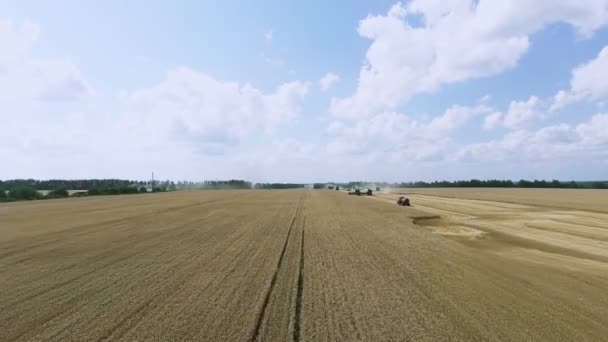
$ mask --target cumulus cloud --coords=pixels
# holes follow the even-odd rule
[[[233,160],[235,155],[248,153],[248,143],[258,141],[257,137],[275,135],[277,129],[293,121],[301,111],[301,106],[310,86],[308,82],[295,81],[281,84],[271,91],[263,91],[250,84],[225,81],[186,67],[171,69],[163,81],[151,86],[124,92],[118,98],[108,94],[100,95],[104,99],[89,98],[86,106],[78,108],[49,105],[49,101],[70,101],[82,99],[93,92],[76,65],[69,58],[39,59],[34,57],[39,31],[36,25],[28,23],[17,25],[7,21],[0,21],[0,102],[5,110],[0,111],[3,130],[0,131],[0,154],[7,156],[14,168],[5,170],[3,177],[88,177],[92,176],[115,177],[137,177],[141,169],[154,170],[167,175],[198,175],[200,170],[222,177],[246,177],[245,172],[240,172],[238,160]],[[110,105],[111,111],[94,105],[95,100]],[[221,163],[208,163],[214,158],[223,158]],[[43,173],[36,165],[46,164]]]
[[[267,42],[271,42],[273,38],[273,31],[271,30],[264,32],[264,38]]]
[[[232,177],[292,181],[292,176],[310,180],[330,174],[347,179],[385,175],[401,180],[413,177],[402,172],[402,166],[414,164],[412,171],[424,177],[444,177],[446,165],[468,165],[463,160],[488,161],[569,159],[608,160],[608,114],[598,114],[582,124],[556,124],[530,131],[530,124],[546,117],[551,103],[534,96],[511,103],[500,112],[489,106],[489,97],[473,100],[478,106],[453,106],[436,115],[422,118],[406,114],[402,105],[417,94],[438,92],[445,85],[495,75],[515,67],[530,45],[529,36],[549,23],[566,22],[585,38],[606,24],[607,1],[593,0],[569,1],[413,0],[405,4],[397,3],[385,15],[369,16],[359,23],[358,33],[371,41],[352,96],[331,99],[325,141],[312,141],[279,133],[299,116],[311,84],[300,81],[288,82],[265,91],[251,84],[221,80],[211,75],[186,67],[171,69],[160,83],[126,92],[120,103],[109,97],[107,110],[97,109],[90,103],[75,114],[48,115],[46,122],[33,115],[27,118],[7,114],[0,132],[0,152],[19,170],[40,170],[37,165],[47,165],[42,173],[16,176],[50,177],[89,176],[141,177],[136,172],[154,170],[172,177]],[[93,93],[76,64],[68,58],[36,59],[35,48],[40,33],[36,25],[0,21],[0,103],[11,100],[58,101],[72,101]],[[603,99],[608,92],[601,77],[607,69],[607,47],[593,60],[574,70],[570,87],[551,101],[565,105],[574,101]],[[486,130],[498,127],[510,128],[505,135],[489,141],[474,143],[477,118]],[[317,84],[326,92],[340,80],[336,74],[327,73]],[[433,176],[425,175],[421,165],[436,165]],[[284,66],[284,62],[261,55],[267,62]],[[39,102],[34,109],[58,107]],[[273,39],[272,31],[262,33],[268,43]],[[378,162],[396,167],[375,168]],[[514,164],[498,163],[501,167]]]
[[[547,24],[555,22],[565,22],[573,25],[582,36],[588,36],[608,22],[608,7],[605,0],[572,1],[568,0],[530,2],[525,0],[508,1],[468,0],[433,1],[425,0],[414,0],[405,5],[397,2],[385,15],[369,16],[360,22],[358,29],[359,35],[373,40],[366,54],[366,61],[360,71],[357,88],[351,97],[333,99],[329,111],[336,116],[355,118],[373,115],[379,111],[395,109],[414,95],[437,91],[443,85],[497,74],[514,67],[529,47],[529,35]]]
[[[482,97],[478,99],[478,103],[488,103],[491,99],[492,98],[490,94],[487,94]]]
[[[187,140],[199,146],[203,152],[214,154],[223,152],[224,148],[236,144],[246,137],[256,134],[274,132],[276,128],[294,119],[300,111],[301,103],[308,91],[309,83],[296,81],[282,84],[274,92],[266,94],[249,84],[243,84],[218,80],[209,75],[183,67],[169,71],[165,80],[153,87],[134,91],[128,97],[134,114],[130,118],[137,121],[128,124],[143,127],[151,131],[158,131],[172,133],[169,137]]]
[[[276,153],[283,158],[297,143],[292,141],[270,146],[259,143],[266,139],[273,140],[278,130],[293,121],[301,111],[301,105],[309,87],[308,83],[296,81],[282,84],[271,91],[265,92],[249,84],[220,80],[204,73],[188,68],[177,68],[169,71],[166,78],[159,83],[122,94],[120,100],[109,97],[105,100],[114,102],[114,110],[91,109],[73,114],[55,112],[51,115],[37,116],[8,116],[2,123],[0,134],[0,155],[7,156],[14,168],[0,170],[4,177],[130,177],[139,178],[146,177],[152,169],[161,177],[196,179],[201,177],[242,178],[259,177],[248,170],[252,163],[262,163],[263,156]],[[306,154],[308,150],[302,147],[297,150],[299,154]],[[259,156],[255,159],[247,159],[248,156]],[[35,165],[46,165],[43,170]]]
[[[508,111],[504,118],[503,125],[509,128],[519,128],[524,126],[531,122],[544,118],[546,113],[546,106],[537,96],[532,96],[526,101],[513,101],[510,103]]]
[[[336,83],[340,80],[339,76],[333,73],[330,72],[326,74],[319,80],[319,85],[322,91],[326,91],[328,90]]]
[[[528,160],[548,160],[556,158],[608,158],[608,114],[602,113],[593,116],[589,121],[574,126],[566,124],[561,124],[545,127],[535,131],[519,130],[511,131],[499,139],[481,143],[470,144],[462,147],[456,154],[456,159],[463,160],[489,161]]]
[[[503,117],[503,113],[499,112],[493,112],[495,113],[488,114],[484,119],[483,129],[486,130],[490,130],[495,128],[499,126],[502,122]]]
[[[39,37],[39,30],[37,26],[28,22],[19,25],[9,21],[0,20],[0,100],[8,101],[33,99],[45,101],[73,101],[93,93],[92,89],[84,79],[79,69],[71,60],[66,58],[56,59],[37,59],[33,57],[32,51]]]
[[[12,22],[0,19],[0,43],[2,47],[0,54],[0,65],[4,68],[9,64],[11,64],[28,57],[31,50],[38,38],[39,34],[39,28],[30,22],[25,22],[19,25]]]
[[[327,132],[332,139],[327,147],[329,153],[337,155],[360,154],[358,155],[368,154],[375,155],[379,158],[390,158],[394,160],[425,160],[442,157],[440,153],[450,146],[451,139],[450,135],[471,121],[474,117],[494,111],[489,107],[480,105],[475,107],[459,106],[452,106],[439,116],[425,121],[413,119],[407,115],[395,112],[384,112],[371,117],[358,120],[353,123],[336,121],[329,125]]]
[[[582,101],[590,101],[602,99],[608,97],[608,80],[605,76],[608,70],[608,46],[606,46],[600,52],[596,58],[584,64],[579,66],[573,70],[569,90],[564,90],[560,91],[555,95],[551,110],[556,110],[571,104]]]

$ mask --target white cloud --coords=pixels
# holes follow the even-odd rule
[[[547,102],[542,100],[536,96],[531,96],[527,101],[511,101],[506,114],[497,112],[485,116],[483,128],[485,130],[490,130],[495,128],[501,126],[511,129],[521,129],[530,125],[531,123],[545,119],[548,115],[548,106]]]
[[[244,178],[249,177],[236,156],[250,153],[259,142],[276,134],[278,129],[292,122],[299,114],[310,83],[297,81],[284,83],[271,91],[263,91],[250,84],[224,81],[188,68],[177,68],[169,71],[165,80],[153,86],[122,92],[120,98],[102,94],[73,106],[49,105],[47,101],[66,101],[80,99],[93,92],[74,63],[68,58],[42,59],[36,57],[34,49],[39,35],[38,28],[30,23],[19,25],[0,20],[0,101],[3,105],[0,111],[0,154],[11,161],[12,168],[3,170],[1,177],[120,177],[146,177],[139,172],[153,170],[168,177],[183,176],[191,179],[201,177],[222,177]]]
[[[478,103],[488,103],[491,99],[491,95],[487,94],[482,97],[478,99]]]
[[[82,76],[77,66],[67,58],[57,59],[37,59],[33,57],[32,51],[38,39],[39,31],[37,26],[28,22],[18,25],[5,21],[0,20],[0,101],[25,101],[34,99],[45,101],[68,101],[77,100],[94,92]]]
[[[350,97],[333,99],[329,111],[336,116],[353,118],[369,116],[384,110],[394,110],[414,95],[437,91],[443,85],[496,74],[514,67],[529,47],[529,35],[547,24],[555,22],[565,22],[574,26],[582,36],[588,36],[608,22],[608,8],[606,0],[573,1],[569,0],[531,2],[526,0],[505,1],[471,0],[455,0],[445,1],[414,0],[405,5],[398,3],[391,8],[386,15],[369,16],[360,22],[358,30],[360,35],[373,40],[366,54],[366,61],[360,72],[356,92]]]
[[[597,147],[598,151],[603,150],[604,153],[608,153],[608,114],[595,114],[589,122],[583,123],[576,126],[576,132],[581,136],[583,141],[585,145],[589,146],[593,146]]]
[[[333,73],[329,72],[324,75],[319,81],[319,85],[322,91],[326,91],[328,90],[336,83],[340,80],[339,76]]]
[[[529,135],[529,133],[522,131],[514,131],[507,133],[501,140],[494,140],[483,143],[475,143],[464,146],[455,154],[455,159],[460,160],[466,160],[477,161],[481,160],[486,161],[500,161],[505,159],[507,154],[514,153],[520,149],[524,141]]]
[[[571,104],[582,101],[589,101],[602,99],[608,97],[608,80],[605,76],[608,72],[608,46],[606,46],[600,52],[596,58],[584,64],[579,66],[573,70],[569,90],[563,90],[558,92],[555,96],[551,110],[556,110]]]
[[[135,91],[128,97],[133,107],[131,111],[139,114],[131,116],[128,125],[140,126],[152,131],[158,131],[162,134],[171,134],[170,138],[179,138],[192,142],[206,153],[222,153],[226,147],[234,145],[249,136],[261,133],[272,133],[277,128],[295,118],[300,111],[300,105],[308,90],[308,83],[296,81],[282,84],[272,93],[266,94],[249,84],[243,84],[218,80],[206,74],[187,68],[178,68],[168,72],[166,80],[153,87]]]
[[[549,160],[557,158],[567,158],[571,160],[581,158],[592,160],[599,158],[608,158],[608,114],[596,114],[589,121],[573,126],[566,124],[561,124],[545,127],[536,131],[518,130],[509,132],[500,139],[494,140],[488,142],[471,144],[462,147],[456,154],[456,159],[460,160],[493,161],[526,161]]]
[[[503,117],[503,113],[499,112],[495,112],[486,116],[484,119],[483,129],[486,130],[490,130],[495,128],[501,124],[502,122]]]
[[[352,124],[339,121],[331,123],[326,132],[333,138],[328,145],[328,153],[338,155],[352,154],[367,155],[375,155],[379,158],[390,158],[394,160],[426,160],[434,158],[442,158],[441,154],[452,142],[450,135],[468,123],[475,117],[493,111],[489,107],[481,105],[476,107],[454,106],[450,107],[441,115],[427,121],[415,120],[406,115],[393,112],[385,112],[371,117],[358,120]]]
[[[6,73],[6,65],[11,64],[29,57],[29,54],[39,35],[39,30],[37,26],[29,22],[25,22],[20,25],[17,25],[10,21],[0,20],[0,45],[3,49],[0,49],[0,67],[2,67]]]
[[[572,25],[581,36],[588,37],[608,22],[608,8],[606,0],[565,0],[543,1],[512,0],[507,2],[485,1],[480,1],[479,10],[482,14],[483,24],[491,28],[495,32],[510,32],[524,34],[529,34],[542,28],[549,23],[562,22]]]
[[[276,58],[271,57],[268,55],[264,53],[261,53],[260,55],[266,63],[275,67],[282,68],[286,67],[286,63],[284,59],[278,57]]]
[[[436,135],[444,135],[457,129],[463,126],[475,116],[492,111],[492,108],[482,105],[474,107],[458,106],[453,106],[449,108],[440,116],[433,119],[427,127],[428,131],[425,133],[431,136]]]
[[[267,42],[271,42],[273,38],[273,32],[274,31],[270,30],[264,33],[264,37]]]
[[[513,101],[510,103],[508,111],[504,118],[503,125],[509,128],[519,128],[524,126],[531,122],[545,117],[545,109],[546,105],[536,96],[532,96],[526,101]]]
[[[51,60],[41,61],[32,64],[36,79],[39,86],[37,93],[37,98],[41,100],[50,101],[68,101],[77,100],[86,95],[91,95],[95,93],[83,78],[79,70],[74,63],[66,59],[59,59],[57,60]]]
[[[281,84],[274,91],[264,92],[251,85],[220,80],[206,74],[187,68],[176,68],[168,72],[166,79],[152,86],[124,93],[111,112],[89,106],[89,111],[75,114],[56,113],[42,116],[9,116],[2,123],[0,134],[0,155],[6,156],[14,168],[0,170],[0,177],[28,177],[49,178],[92,177],[145,178],[153,169],[159,177],[192,179],[211,178],[254,178],[262,175],[251,175],[246,156],[258,155],[251,163],[262,163],[262,156],[276,153],[280,156],[287,155],[286,148],[293,148],[296,143],[287,140],[282,148],[259,143],[267,139],[274,139],[279,129],[292,122],[301,111],[300,107],[310,85],[299,81]],[[307,148],[300,147],[298,153],[307,153]],[[116,98],[99,99],[116,103]],[[34,165],[46,165],[43,170]]]

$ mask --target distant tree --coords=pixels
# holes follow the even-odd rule
[[[168,190],[171,191],[176,191],[177,189],[176,184],[172,181],[171,181],[168,186]]]
[[[288,183],[256,183],[255,186],[256,189],[289,189],[304,188],[306,184]]]
[[[444,181],[425,182],[421,181],[416,182],[384,183],[373,183],[380,184],[385,187],[400,188],[419,188],[442,187],[466,187],[485,188],[489,187],[502,188],[512,188],[516,187],[523,188],[608,188],[608,182],[561,182],[557,180],[548,181],[544,180],[536,180],[530,181],[522,179],[516,182],[509,180],[486,180],[470,179],[472,180]],[[339,184],[348,188],[362,188],[367,187],[369,183],[365,182],[350,182],[346,183]],[[319,183],[319,186],[323,185]]]
[[[68,191],[65,189],[57,189],[50,191],[46,196],[46,197],[51,198],[61,198],[68,197],[69,195]]]
[[[124,186],[118,189],[119,194],[136,194],[138,193],[138,189],[136,187],[130,186]]]
[[[17,186],[19,187],[12,188],[9,193],[9,197],[12,199],[19,200],[32,200],[36,199],[41,198],[41,196],[33,187],[23,186]]]
[[[25,186],[32,187],[37,190],[73,189],[109,188],[118,188],[133,185],[137,183],[137,181],[130,180],[110,179],[92,179],[70,180],[63,180],[59,179],[49,180],[19,179],[10,180],[4,181],[2,187],[7,188],[11,188],[19,186]]]
[[[120,189],[116,188],[106,188],[102,190],[102,193],[106,195],[119,195],[120,193]]]
[[[608,183],[604,182],[593,182],[592,184],[592,188],[597,189],[608,189]]]
[[[523,187],[525,188],[532,187],[532,182],[527,181],[522,179],[522,180],[519,181],[518,184],[519,187]]]
[[[0,189],[0,202],[3,202],[8,200],[7,194],[5,189],[1,188]]]
[[[214,190],[221,189],[251,189],[253,183],[242,180],[228,180],[226,181],[203,181],[202,183],[192,184],[194,188]],[[169,184],[169,190],[171,189]]]
[[[146,193],[148,192],[146,187],[143,186],[139,188],[139,193]]]

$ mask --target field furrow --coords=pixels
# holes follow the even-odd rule
[[[299,273],[303,226],[305,215],[305,194],[300,199],[289,228],[277,265],[265,294],[263,305],[257,317],[256,328],[251,337],[250,341],[288,341],[293,339],[295,324],[295,311],[298,294],[298,279]]]

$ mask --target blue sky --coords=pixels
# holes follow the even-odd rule
[[[298,182],[365,179],[394,181],[483,178],[608,179],[608,77],[608,31],[608,0],[514,2],[468,1],[355,1],[257,2],[231,1],[182,1],[178,2],[120,1],[0,2],[0,126],[0,154],[4,163],[0,178],[82,178],[97,177],[146,178],[152,170],[163,179],[202,179],[246,178],[255,181]]]

